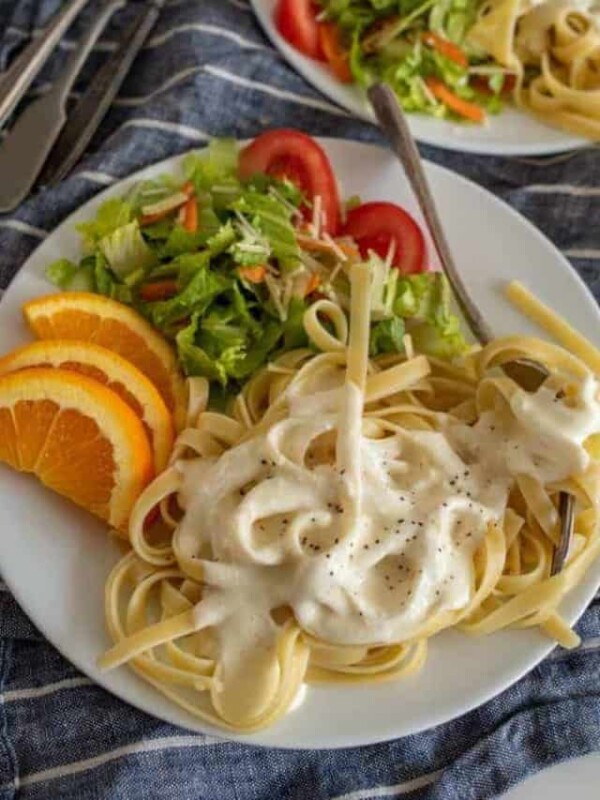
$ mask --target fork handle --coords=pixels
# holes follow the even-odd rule
[[[378,121],[394,151],[401,163],[418,202],[430,232],[443,269],[453,290],[460,308],[474,337],[482,344],[486,344],[493,339],[492,331],[469,294],[456,266],[441,223],[436,206],[425,175],[418,150],[404,116],[400,109],[396,96],[389,86],[378,83],[369,88],[368,95]]]
[[[72,0],[56,14],[42,34],[27,46],[3,75],[0,85],[0,125],[4,124],[35,78],[60,40],[67,29],[89,0]]]

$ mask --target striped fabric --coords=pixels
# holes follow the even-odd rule
[[[377,746],[325,752],[277,751],[224,742],[177,729],[124,705],[80,674],[43,639],[19,608],[5,586],[0,583],[0,800],[193,800],[367,800],[402,797],[424,800],[479,800],[494,797],[526,775],[562,759],[600,749],[600,598],[591,605],[578,626],[585,643],[573,653],[556,651],[526,678],[475,712],[423,734]],[[296,126],[312,133],[378,141],[378,133],[319,95],[284,63],[259,31],[247,0],[170,0],[79,170],[57,189],[37,195],[12,214],[0,218],[0,289],[4,289],[27,256],[68,213],[106,186],[145,165],[202,144],[211,135],[252,136],[267,126]],[[595,222],[600,212],[600,160],[594,148],[547,159],[499,159],[452,154],[425,148],[426,157],[452,168],[492,190],[533,221],[566,254],[594,292],[600,298],[600,237]],[[0,70],[60,6],[59,0],[0,0]],[[112,50],[133,10],[131,1],[116,17],[90,58],[74,96]],[[94,2],[71,29],[33,89],[33,94],[46,91],[69,54],[94,6]]]

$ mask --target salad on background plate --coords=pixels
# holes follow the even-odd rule
[[[337,83],[366,87],[381,80],[392,87],[404,109],[441,119],[481,124],[511,104],[536,116],[540,122],[592,140],[600,140],[600,115],[595,97],[600,86],[600,17],[596,0],[400,0],[276,0],[272,19],[279,37],[316,65],[319,61]],[[254,1],[262,21],[262,2]],[[311,69],[304,72],[311,79]]]

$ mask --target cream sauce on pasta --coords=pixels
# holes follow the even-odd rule
[[[179,500],[185,514],[176,533],[179,551],[203,564],[205,589],[202,602],[196,608],[196,628],[215,625],[224,671],[248,669],[248,657],[260,661],[272,647],[278,629],[271,612],[282,606],[291,608],[302,629],[320,639],[338,645],[373,645],[410,640],[432,616],[466,607],[474,592],[473,555],[492,521],[501,521],[510,488],[519,475],[527,475],[546,485],[583,471],[589,460],[582,442],[600,427],[600,407],[597,381],[590,375],[576,401],[571,401],[545,387],[530,395],[517,388],[482,414],[473,427],[448,416],[440,431],[402,430],[380,439],[368,437],[368,418],[362,417],[362,393],[340,373],[340,386],[313,386],[288,396],[285,417],[217,457],[179,461],[176,466],[182,476]]]

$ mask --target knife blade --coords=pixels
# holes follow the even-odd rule
[[[58,44],[60,40],[73,21],[87,4],[90,0],[70,0],[49,22],[39,37],[32,40],[8,68],[0,77],[0,125],[4,125],[10,115],[14,110]]]
[[[135,59],[159,17],[166,0],[151,0],[134,21],[117,50],[111,55],[92,81],[72,111],[44,166],[38,182],[38,186],[52,186],[61,181],[71,170],[80,159],[118,92]]]
[[[80,39],[63,70],[47,93],[32,101],[16,121],[0,146],[0,212],[11,211],[28,196],[43,165],[66,120],[66,99],[90,53],[115,11],[122,6],[125,0],[103,0],[94,17]]]

